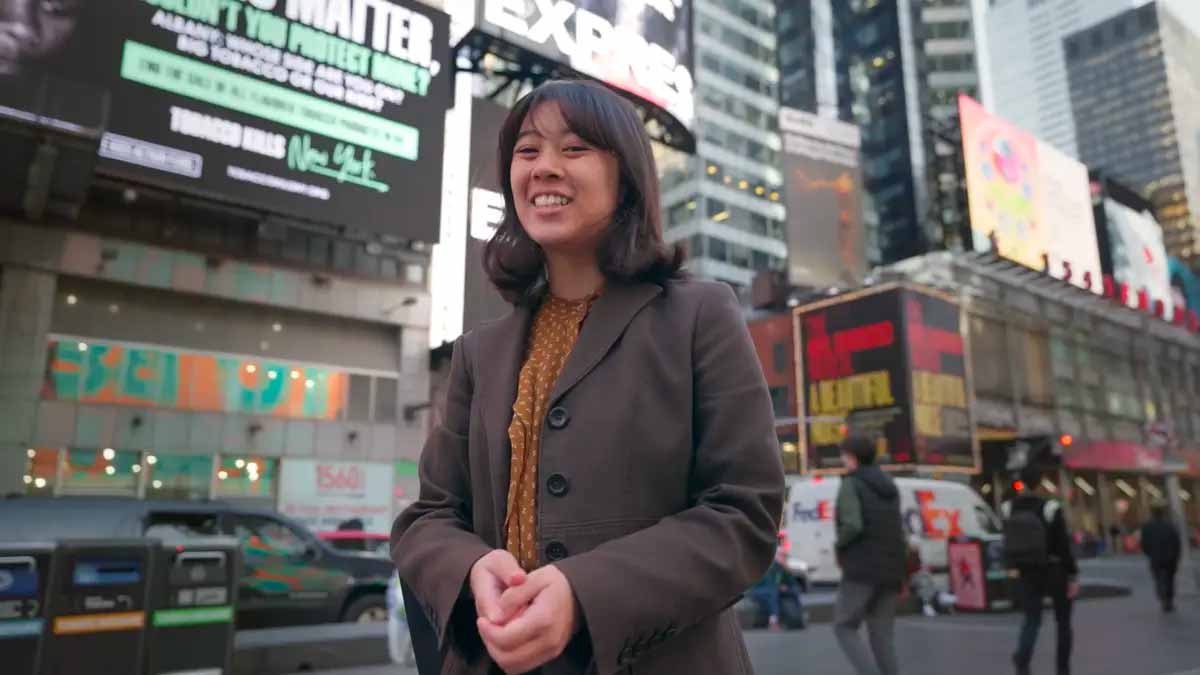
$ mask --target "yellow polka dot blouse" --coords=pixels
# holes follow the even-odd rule
[[[582,300],[569,301],[548,295],[537,311],[530,332],[525,359],[518,376],[518,387],[508,434],[511,445],[511,462],[505,521],[506,548],[527,572],[538,567],[537,506],[538,454],[542,429],[550,394],[576,342],[583,322],[598,293]]]

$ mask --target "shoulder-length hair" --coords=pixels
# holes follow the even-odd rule
[[[600,270],[610,281],[660,283],[679,276],[684,257],[682,246],[663,243],[660,204],[660,187],[651,145],[639,115],[628,101],[599,84],[582,81],[548,81],[520,99],[511,110],[500,131],[498,146],[498,170],[505,201],[504,218],[484,249],[482,266],[493,284],[507,301],[515,305],[536,302],[545,291],[544,255],[540,246],[529,237],[517,216],[511,182],[511,164],[517,138],[526,116],[540,104],[556,102],[569,129],[588,143],[615,156],[619,167],[618,204],[599,244],[597,254]]]

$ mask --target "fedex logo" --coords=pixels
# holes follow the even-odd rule
[[[799,502],[793,504],[791,516],[793,520],[801,522],[813,522],[830,521],[833,517],[833,510],[831,500],[820,500],[816,502],[815,507],[810,509],[806,508]]]
[[[960,523],[961,513],[959,509],[939,508],[934,504],[935,496],[932,490],[915,490],[914,494],[917,505],[917,509],[909,509],[904,515],[904,522],[910,533],[917,534],[929,539],[947,539],[962,535],[963,531]]]

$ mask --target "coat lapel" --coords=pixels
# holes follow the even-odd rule
[[[492,484],[491,494],[495,519],[495,545],[504,546],[502,530],[506,510],[508,485],[510,478],[510,450],[508,431],[516,395],[518,375],[524,356],[532,314],[528,306],[518,306],[504,318],[480,328],[478,346],[475,356],[476,384],[481,394],[481,412],[486,440]]]
[[[547,408],[552,407],[600,362],[623,333],[632,319],[642,308],[662,291],[662,286],[650,283],[624,284],[612,282],[596,300],[583,324],[579,337],[551,393]]]

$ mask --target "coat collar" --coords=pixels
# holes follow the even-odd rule
[[[491,467],[493,511],[497,518],[496,545],[502,545],[503,537],[499,529],[504,521],[510,472],[511,448],[507,437],[516,395],[518,375],[524,359],[534,308],[521,304],[503,318],[479,328],[475,360],[481,399],[481,411]],[[547,407],[552,407],[598,365],[623,333],[636,314],[663,290],[660,285],[649,283],[629,283],[609,282],[604,291],[594,303],[550,396]]]

